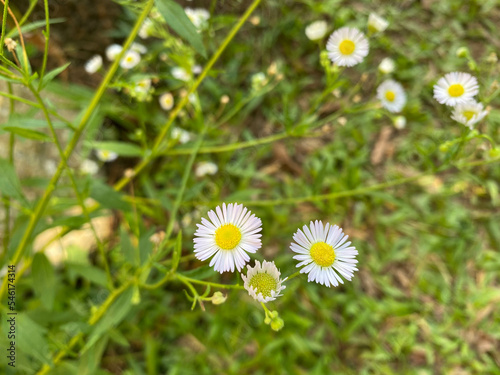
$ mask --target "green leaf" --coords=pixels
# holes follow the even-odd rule
[[[33,259],[32,267],[33,279],[33,287],[38,297],[40,298],[43,305],[46,309],[51,310],[53,307],[55,295],[55,274],[52,265],[43,253],[36,253]]]
[[[97,322],[88,339],[86,344],[81,352],[83,354],[88,350],[109,330],[115,327],[123,320],[130,310],[132,306],[132,301],[133,289],[130,287],[119,296],[109,308],[101,319]]]
[[[99,180],[92,180],[91,185],[90,193],[90,197],[94,199],[101,204],[102,207],[112,209],[117,209],[126,211],[130,209],[130,205],[126,202],[122,200],[122,195],[114,190],[113,188]]]
[[[52,138],[50,137],[46,134],[42,132],[24,128],[17,127],[13,127],[7,126],[9,127],[3,127],[2,129],[10,132],[24,138],[36,140],[46,142],[53,142]]]
[[[17,176],[13,166],[7,160],[0,158],[0,191],[2,194],[15,199],[21,202],[25,207],[29,207],[29,204],[24,195],[22,191],[20,182]]]
[[[101,361],[102,356],[108,342],[108,335],[105,335],[82,356],[79,363],[79,367],[77,375],[94,375]]]
[[[131,264],[133,264],[138,265],[138,261],[136,258],[136,250],[132,243],[128,234],[123,228],[120,232],[120,241],[121,249],[127,262]]]
[[[64,65],[54,69],[46,74],[40,82],[38,89],[40,91],[58,75],[66,69],[70,64],[71,63],[69,63],[64,64]]]
[[[16,317],[16,340],[17,348],[21,351],[41,362],[45,362],[50,361],[48,346],[46,338],[46,329],[32,320],[25,314],[20,313]]]
[[[80,276],[89,281],[107,288],[107,277],[105,271],[91,265],[87,265],[72,263],[66,263],[67,266],[70,273],[75,272],[73,273]]]
[[[177,269],[180,259],[182,252],[182,231],[179,231],[176,241],[173,254],[172,257],[172,268],[170,272],[174,273]]]
[[[192,45],[194,49],[204,57],[206,57],[206,51],[202,41],[202,37],[197,31],[195,27],[186,14],[183,8],[178,4],[172,0],[156,0],[156,5],[160,14],[162,15],[168,25],[180,36],[188,41]]]
[[[86,147],[92,147],[96,149],[105,150],[111,151],[116,153],[121,156],[136,157],[142,156],[143,154],[142,150],[139,146],[132,144],[120,142],[93,142]]]

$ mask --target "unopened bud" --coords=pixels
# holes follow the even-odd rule
[[[462,58],[464,58],[468,56],[469,55],[469,51],[467,47],[459,47],[456,51],[456,56]]]
[[[282,329],[284,327],[284,323],[283,319],[279,318],[275,318],[277,319],[273,319],[271,323],[271,327],[274,331],[278,331]]]
[[[225,296],[220,292],[218,291],[214,293],[211,299],[212,303],[215,305],[219,305],[223,303],[227,300],[227,296]]]
[[[5,42],[5,46],[6,46],[9,52],[13,52],[17,46],[17,42],[10,38],[6,38],[4,42]]]
[[[220,99],[221,104],[225,104],[224,105],[228,103],[229,103],[230,99],[228,95],[223,95]]]

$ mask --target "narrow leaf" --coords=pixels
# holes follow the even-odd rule
[[[186,14],[183,8],[173,0],[156,0],[156,5],[160,14],[162,15],[168,25],[178,34],[193,46],[194,49],[204,57],[206,57],[206,53],[201,36],[198,32],[195,27]]]
[[[40,298],[42,303],[46,309],[51,310],[53,307],[55,295],[55,276],[53,267],[47,258],[43,253],[36,253],[33,259],[32,267],[33,279],[33,287],[36,293]]]

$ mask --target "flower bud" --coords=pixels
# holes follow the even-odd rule
[[[218,291],[214,293],[211,299],[212,303],[215,305],[219,305],[223,303],[227,300],[227,296],[225,296],[220,292]]]
[[[277,319],[273,319],[271,323],[271,327],[274,331],[278,331],[282,329],[284,327],[284,323],[283,319],[279,318],[275,318]]]
[[[459,47],[456,51],[456,56],[462,58],[464,58],[468,56],[469,55],[469,51],[467,47]]]

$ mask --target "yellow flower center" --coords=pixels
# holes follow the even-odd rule
[[[472,111],[463,111],[462,113],[463,115],[467,120],[468,121],[472,119],[472,117],[476,115],[476,112]]]
[[[333,246],[329,245],[324,242],[318,242],[311,247],[310,254],[314,262],[318,265],[322,267],[330,267],[334,263],[335,257],[335,252]]]
[[[231,250],[235,248],[239,243],[241,239],[241,232],[235,225],[231,224],[224,224],[217,229],[215,233],[215,241],[218,246],[222,249],[227,250]]]
[[[340,43],[339,48],[340,52],[344,55],[350,55],[354,52],[355,48],[355,43],[350,40],[344,40]]]
[[[273,290],[276,290],[277,286],[277,282],[274,277],[267,273],[262,272],[257,274],[253,276],[249,283],[252,288],[256,288],[256,294],[261,293],[263,297],[270,297]]]
[[[110,152],[106,150],[102,150],[104,151],[101,151],[101,155],[104,159],[108,159],[110,155]]]
[[[391,102],[393,102],[395,98],[395,93],[392,91],[387,91],[385,94],[386,101],[387,100]]]
[[[454,85],[450,85],[448,89],[448,92],[451,97],[459,97],[464,94],[464,87],[460,84],[452,84]]]
[[[133,57],[129,56],[126,58],[126,61],[130,63],[133,62]]]

